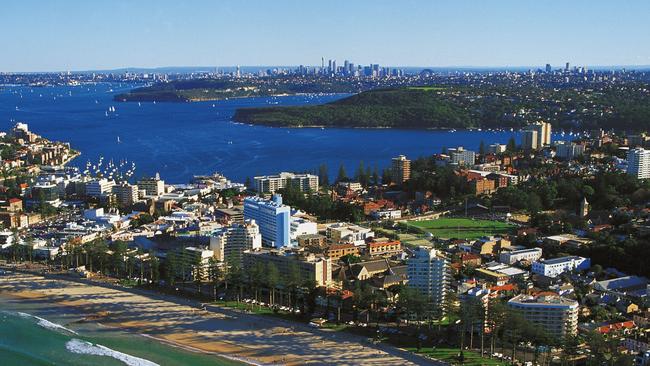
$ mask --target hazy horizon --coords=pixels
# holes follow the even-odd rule
[[[1,46],[5,57],[0,58],[0,71],[5,72],[35,72],[101,70],[170,67],[164,65],[320,65],[321,57],[342,62],[347,59],[356,64],[366,65],[372,63],[391,66],[458,68],[505,68],[542,67],[547,63],[560,68],[566,61],[573,65],[599,65],[650,66],[650,49],[642,47],[650,30],[646,17],[650,12],[650,2],[639,0],[620,2],[578,0],[570,2],[556,0],[529,2],[511,0],[476,2],[467,0],[434,2],[410,0],[397,3],[383,0],[354,2],[334,0],[327,3],[306,3],[296,0],[252,1],[137,1],[115,0],[47,2],[25,0],[5,2],[0,17]]]

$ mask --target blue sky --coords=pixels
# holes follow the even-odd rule
[[[605,1],[461,0],[382,1],[238,0],[187,1],[177,0],[66,0],[3,0],[0,4],[0,71],[40,71],[106,69],[128,67],[262,65],[319,65],[321,57],[352,61],[360,64],[377,63],[394,66],[542,66],[548,62],[557,66],[568,62],[579,65],[650,65],[650,0]]]

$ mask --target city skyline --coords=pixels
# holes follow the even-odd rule
[[[0,31],[7,36],[1,41],[7,56],[0,61],[0,72],[73,71],[208,65],[212,67],[228,66],[319,65],[321,59],[352,60],[359,64],[376,63],[389,66],[410,67],[488,68],[543,67],[547,63],[559,68],[566,62],[589,66],[650,66],[650,51],[637,48],[650,29],[643,15],[650,11],[650,4],[638,0],[619,4],[579,1],[568,4],[555,1],[524,4],[512,1],[482,3],[460,2],[404,2],[397,5],[387,2],[359,3],[335,2],[326,7],[313,4],[304,5],[293,1],[236,3],[182,2],[101,2],[90,4],[70,0],[61,5],[28,1],[5,4],[0,20]],[[625,17],[625,22],[613,22],[618,13]]]

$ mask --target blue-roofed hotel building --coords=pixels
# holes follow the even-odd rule
[[[272,200],[267,200],[260,197],[248,197],[244,199],[244,216],[245,220],[252,219],[258,224],[262,238],[263,245],[278,248],[285,247],[290,245],[290,227],[291,207],[282,204],[282,197],[279,195],[274,195]]]

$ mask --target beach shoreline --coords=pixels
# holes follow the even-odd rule
[[[82,322],[92,322],[130,333],[137,334],[180,349],[212,355],[245,364],[260,365],[336,364],[357,365],[373,364],[396,365],[435,364],[435,362],[393,347],[371,344],[361,337],[350,334],[334,333],[311,329],[303,324],[251,314],[245,314],[226,308],[210,305],[208,310],[200,310],[200,302],[139,289],[128,289],[108,284],[56,275],[44,275],[21,272],[8,272],[0,276],[0,294],[27,302],[32,301],[70,308],[77,313]]]

